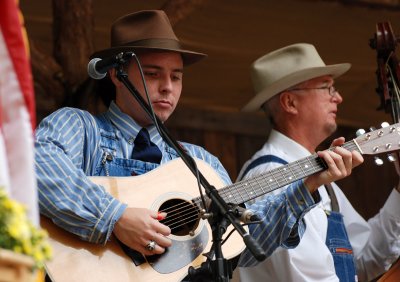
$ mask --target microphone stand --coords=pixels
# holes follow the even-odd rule
[[[126,87],[135,98],[154,123],[158,125],[159,132],[165,142],[175,150],[195,176],[199,175],[199,180],[206,192],[206,194],[211,200],[210,210],[212,215],[209,221],[211,226],[213,238],[212,250],[215,255],[215,260],[212,260],[212,254],[207,256],[207,260],[199,269],[189,268],[189,277],[197,281],[207,281],[211,276],[213,281],[228,281],[232,274],[232,270],[227,260],[223,257],[221,245],[223,233],[226,231],[228,225],[232,224],[233,226],[243,239],[246,246],[257,260],[263,260],[266,256],[263,250],[247,231],[243,227],[236,218],[233,211],[229,206],[222,198],[215,187],[209,183],[197,168],[196,164],[192,157],[187,154],[181,147],[177,141],[172,138],[166,128],[156,115],[152,116],[152,111],[150,107],[145,101],[137,90],[129,80],[127,73],[123,69],[123,65],[128,63],[122,54],[116,56],[121,58],[116,67],[116,76]]]

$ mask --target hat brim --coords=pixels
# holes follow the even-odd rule
[[[135,50],[145,50],[164,51],[168,51],[180,53],[182,56],[184,67],[195,63],[208,56],[206,54],[185,50],[173,48],[147,47],[149,46],[137,46],[131,45],[133,46],[125,46],[113,47],[96,52],[91,55],[89,59],[95,58],[99,58],[103,59],[108,57],[113,56],[121,52],[135,52]]]
[[[346,63],[330,65],[325,66],[305,69],[291,74],[278,80],[255,95],[256,96],[242,108],[242,112],[250,112],[259,110],[263,104],[277,94],[290,87],[310,79],[326,75],[332,75],[333,78],[337,78],[349,70],[352,64]]]

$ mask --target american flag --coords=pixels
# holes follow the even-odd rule
[[[35,106],[33,84],[28,43],[23,21],[23,17],[16,0],[0,0],[0,7],[0,187],[4,188],[13,199],[18,201],[26,207],[30,218],[35,224],[39,224],[38,206],[36,180],[34,170],[34,147],[33,143],[35,122]]]

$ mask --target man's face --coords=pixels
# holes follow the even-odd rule
[[[142,67],[144,76],[146,83],[149,96],[154,111],[161,121],[165,122],[174,111],[178,103],[182,89],[183,67],[183,61],[181,55],[175,52],[158,52],[148,51],[139,53],[138,57]],[[125,86],[117,82],[116,89],[116,103],[124,113],[128,114],[139,123],[143,127],[150,125],[152,122]],[[141,76],[135,60],[132,60],[127,70],[129,79],[147,103],[147,100]]]
[[[334,82],[333,78],[330,76],[324,76],[315,78],[298,85],[294,87],[300,90],[295,91],[298,95],[300,101],[298,118],[303,120],[302,122],[309,125],[318,131],[326,135],[325,138],[332,134],[337,129],[336,117],[339,103],[342,103],[343,99],[337,91],[332,91],[330,94],[329,87],[333,86]]]

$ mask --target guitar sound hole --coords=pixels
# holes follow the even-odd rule
[[[167,217],[160,222],[170,227],[171,233],[177,236],[182,236],[189,235],[190,231],[194,231],[197,227],[199,223],[199,214],[200,212],[196,205],[191,202],[186,201],[181,199],[172,199],[163,203],[160,207],[159,212],[167,212]]]

